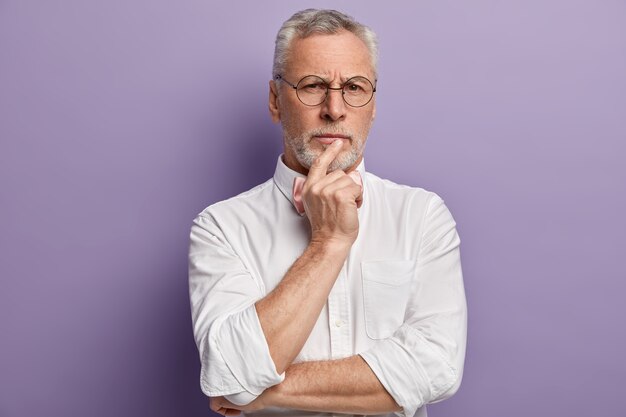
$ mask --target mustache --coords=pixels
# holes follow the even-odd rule
[[[341,135],[346,137],[352,140],[353,135],[352,132],[340,126],[331,126],[333,125],[324,127],[313,129],[306,133],[306,137],[310,140],[315,136],[332,135]]]

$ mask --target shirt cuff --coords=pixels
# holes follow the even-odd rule
[[[245,391],[237,393],[224,396],[225,399],[236,405],[240,406],[244,406],[249,404],[258,398],[258,396]]]
[[[243,310],[214,323],[209,332],[208,341],[203,357],[201,376],[201,384],[205,393],[210,396],[244,393],[234,399],[244,399],[246,392],[254,396],[258,396],[266,389],[283,381],[286,373],[278,374],[270,353],[254,304]]]
[[[393,413],[401,417],[413,417],[419,408],[437,399],[437,397],[453,386],[457,379],[457,373],[439,353],[434,350],[418,331],[404,323],[390,338],[379,341],[374,347],[360,354],[370,367],[381,383],[403,410]]]

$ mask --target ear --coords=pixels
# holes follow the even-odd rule
[[[372,115],[372,122],[375,118],[376,114],[376,102],[374,97],[374,102],[371,104],[373,104]]]
[[[280,120],[280,114],[278,94],[278,88],[274,80],[269,80],[269,97],[268,106],[272,121],[277,124]]]

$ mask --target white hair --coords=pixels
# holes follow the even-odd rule
[[[305,38],[314,34],[335,34],[343,30],[351,32],[364,42],[368,50],[375,76],[377,76],[378,46],[377,36],[370,28],[358,22],[351,17],[335,10],[306,9],[295,13],[282,25],[276,37],[272,76],[275,80],[277,75],[284,73],[286,64],[289,57],[289,48],[294,37]]]

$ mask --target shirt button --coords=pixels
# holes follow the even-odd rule
[[[341,327],[344,323],[343,320],[339,319],[338,318],[335,322],[335,324],[337,327]]]

